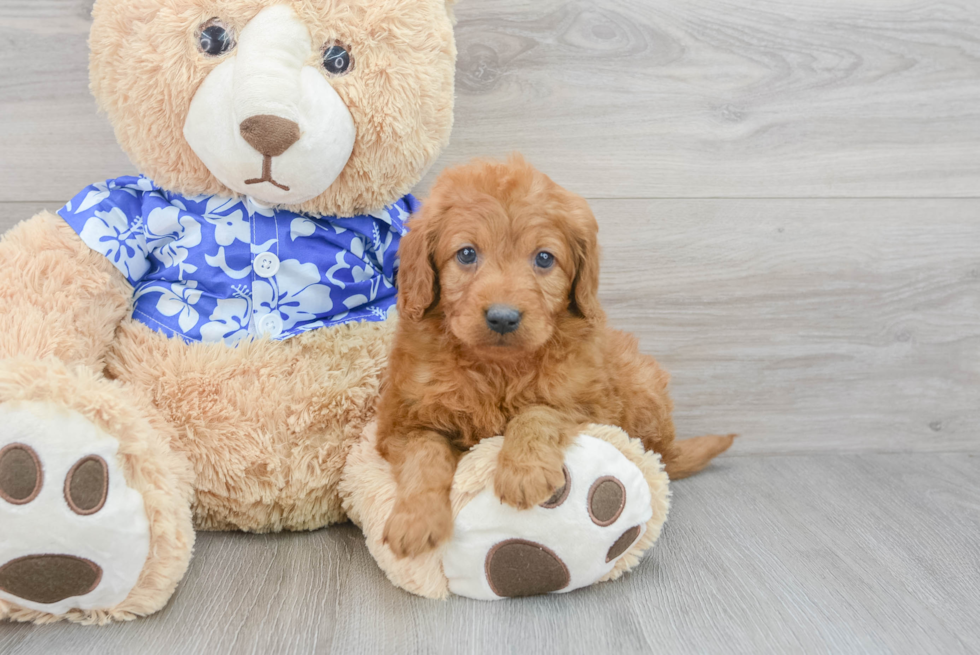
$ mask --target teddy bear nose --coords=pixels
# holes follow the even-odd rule
[[[517,309],[508,305],[494,304],[486,310],[485,315],[486,323],[491,330],[500,334],[506,334],[515,331],[519,326],[521,318],[521,312]]]
[[[256,115],[242,121],[240,125],[240,132],[243,138],[256,150],[264,156],[273,157],[281,155],[292,145],[300,139],[300,129],[297,123],[288,119],[273,115]]]

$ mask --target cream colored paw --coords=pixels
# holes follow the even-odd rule
[[[108,608],[124,601],[137,582],[149,554],[150,533],[142,495],[128,486],[117,460],[118,442],[78,414],[48,403],[23,402],[0,405],[0,598],[20,607],[58,615],[73,609],[89,610]]]
[[[666,486],[658,487],[658,497],[651,503],[651,487],[640,468],[611,443],[582,433],[565,452],[564,485],[542,504],[521,511],[500,501],[491,489],[486,488],[460,509],[455,519],[454,534],[443,555],[443,567],[451,592],[468,597],[487,600],[554,592],[565,592],[590,585],[609,576],[621,558],[638,544],[652,525],[657,532],[666,516]],[[456,477],[469,475],[462,461]],[[665,479],[658,462],[655,474]],[[658,512],[657,521],[651,521],[655,507]]]

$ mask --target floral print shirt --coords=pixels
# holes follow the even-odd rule
[[[87,187],[58,212],[89,247],[106,256],[134,287],[134,318],[155,329],[194,342],[224,342],[230,346],[247,337],[264,336],[280,340],[313,329],[359,320],[384,321],[396,300],[395,277],[398,266],[397,247],[406,230],[403,223],[420,205],[410,194],[378,212],[350,217],[315,217],[258,205],[249,199],[212,196],[187,197],[163,190],[145,177],[126,176]]]

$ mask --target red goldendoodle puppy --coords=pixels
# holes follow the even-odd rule
[[[391,464],[398,484],[398,498],[385,530],[385,540],[397,556],[415,556],[442,544],[453,532],[449,495],[458,456],[483,438],[505,434],[494,484],[501,501],[523,509],[546,501],[563,482],[563,450],[582,422],[615,424],[662,456],[671,479],[694,474],[732,443],[732,436],[709,436],[675,442],[666,374],[653,358],[639,353],[635,337],[609,328],[597,297],[599,266],[596,220],[586,202],[515,156],[506,163],[478,162],[446,171],[438,178],[420,215],[410,222],[410,233],[401,241],[398,307],[400,318],[381,396],[378,419],[379,451]]]

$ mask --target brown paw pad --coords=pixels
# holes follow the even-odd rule
[[[637,525],[626,530],[613,544],[609,549],[606,556],[606,562],[610,562],[625,553],[633,544],[639,536],[641,531],[641,526]]]
[[[64,493],[66,502],[75,513],[83,516],[97,513],[104,505],[107,497],[109,478],[107,462],[100,457],[92,455],[83,458],[76,463],[67,474],[65,481]]]
[[[43,482],[42,468],[38,457],[34,450],[28,446],[17,443],[6,446],[0,450],[0,498],[12,504],[19,505],[31,502],[40,492]]]
[[[570,583],[570,575],[567,566],[552,550],[541,544],[522,539],[509,539],[495,545],[488,552],[485,565],[487,580],[494,593],[503,597],[519,597],[550,593],[564,588]]]
[[[102,569],[90,560],[68,555],[30,555],[9,561],[0,568],[0,590],[26,600],[46,604],[55,603],[70,597],[88,594],[97,587],[102,577]]]
[[[589,491],[587,504],[590,517],[595,524],[604,527],[611,525],[618,519],[626,505],[626,491],[622,482],[617,478],[610,476],[604,476],[599,478],[594,482]]]

